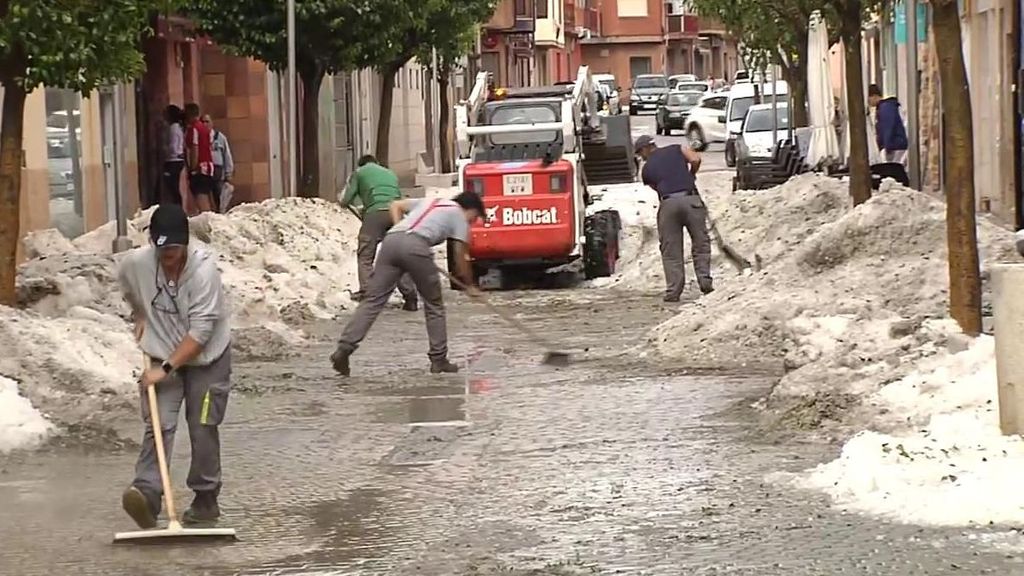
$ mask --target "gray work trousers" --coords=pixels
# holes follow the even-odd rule
[[[679,299],[685,284],[684,237],[684,229],[689,233],[694,267],[698,283],[703,288],[711,286],[711,244],[706,223],[707,213],[706,207],[698,194],[674,194],[662,200],[658,210],[658,228],[660,248],[666,281],[665,298]]]
[[[390,214],[387,210],[379,210],[364,213],[358,236],[357,255],[359,292],[365,296],[368,289],[370,276],[371,276],[378,246],[382,241],[393,224]],[[396,286],[406,301],[416,301],[416,290],[410,277],[405,273]]]
[[[222,485],[220,451],[219,426],[225,416],[231,384],[231,353],[230,347],[216,360],[207,366],[188,366],[180,368],[156,386],[158,407],[165,451],[169,467],[182,403],[185,407],[185,418],[188,428],[192,455],[187,481],[188,488],[196,492],[211,492],[217,496]],[[146,425],[133,483],[150,501],[159,510],[163,492],[151,422],[147,391],[140,387],[142,417]],[[154,365],[159,366],[161,361],[154,359]]]
[[[414,233],[396,232],[385,236],[372,273],[365,298],[361,301],[345,328],[339,340],[339,346],[354,351],[365,337],[385,306],[392,292],[398,284],[403,275],[408,274],[422,298],[429,344],[428,356],[432,360],[446,359],[448,353],[445,309],[442,296],[442,288],[431,245],[426,239]]]

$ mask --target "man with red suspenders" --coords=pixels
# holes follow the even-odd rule
[[[342,376],[350,375],[350,357],[367,334],[404,274],[411,277],[423,301],[429,344],[430,373],[456,373],[459,368],[448,360],[446,321],[439,270],[434,260],[433,247],[449,239],[456,240],[455,257],[458,276],[470,288],[466,291],[472,296],[476,294],[467,250],[471,223],[484,215],[483,201],[476,193],[466,191],[452,199],[414,200],[397,200],[390,204],[389,211],[394,224],[381,243],[365,295],[346,326],[330,359],[334,368]]]

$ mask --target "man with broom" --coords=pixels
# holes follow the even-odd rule
[[[378,246],[394,223],[390,217],[389,208],[392,203],[401,199],[401,192],[397,175],[390,169],[379,164],[373,155],[363,155],[358,162],[358,168],[352,173],[340,200],[341,206],[348,209],[356,199],[362,204],[361,225],[358,235],[357,253],[359,290],[352,295],[353,300],[360,301],[365,298]],[[403,310],[415,312],[418,308],[417,293],[408,275],[402,277],[398,284],[398,288],[404,299]]]
[[[350,376],[350,357],[367,334],[384,307],[403,275],[408,274],[423,300],[429,346],[430,372],[436,374],[457,372],[459,368],[448,360],[446,320],[439,269],[434,260],[433,247],[449,239],[456,241],[454,264],[469,296],[476,296],[480,293],[474,286],[467,248],[470,234],[470,224],[484,215],[483,200],[474,192],[464,191],[451,200],[438,198],[397,200],[390,204],[389,212],[394,225],[386,234],[369,280],[366,297],[362,300],[344,329],[335,351],[330,358],[333,368],[342,376]]]
[[[701,156],[688,148],[678,145],[658,147],[650,135],[642,135],[634,142],[635,151],[645,162],[641,175],[643,183],[654,189],[658,194],[660,201],[657,218],[660,248],[667,287],[663,298],[665,302],[679,302],[685,283],[685,263],[683,254],[684,228],[690,236],[693,262],[699,288],[705,296],[714,290],[711,274],[711,243],[706,223],[707,210],[698,192],[695,177],[701,163]]]
[[[196,493],[192,504],[182,515],[181,524],[191,525],[215,522],[219,517],[218,497],[221,487],[220,443],[218,427],[225,415],[230,387],[231,366],[229,314],[215,254],[201,243],[190,243],[188,217],[179,205],[163,204],[153,212],[149,226],[150,245],[132,250],[121,263],[117,272],[120,287],[132,310],[140,345],[149,361],[141,376],[142,416],[147,425],[132,484],[123,492],[122,505],[128,515],[143,529],[155,528],[163,491],[149,409],[146,399],[149,387],[155,387],[165,453],[169,461],[181,406],[183,402],[193,456],[186,484]]]

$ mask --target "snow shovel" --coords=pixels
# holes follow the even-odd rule
[[[227,539],[232,541],[237,539],[234,528],[201,528],[183,527],[177,518],[172,489],[163,441],[155,386],[146,386],[152,427],[167,514],[169,519],[168,526],[164,528],[115,533],[114,543],[128,542],[151,543],[174,541],[205,540]],[[145,354],[144,367],[151,366],[150,358]]]
[[[569,352],[559,351],[549,342],[534,332],[513,316],[507,313],[492,302],[481,293],[478,298],[490,312],[496,315],[535,343],[540,345],[547,349],[542,360],[542,364],[552,366],[560,367],[569,366],[571,358]],[[468,288],[464,282],[439,267],[437,268],[440,273],[458,287],[464,290]]]
[[[741,273],[748,269],[752,268],[751,263],[730,246],[726,244],[718,229],[709,209],[706,206],[706,213],[711,233],[715,243],[719,250],[737,269]]]

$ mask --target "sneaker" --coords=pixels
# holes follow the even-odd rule
[[[155,510],[149,498],[147,498],[143,492],[134,486],[131,486],[122,493],[122,506],[124,510],[135,522],[142,529],[151,529],[156,527],[158,510]]]
[[[352,351],[341,347],[338,347],[335,352],[331,355],[330,359],[333,367],[336,372],[343,376],[350,376],[350,363],[349,361]]]
[[[700,283],[700,290],[703,295],[707,295],[714,292],[713,282],[709,280],[705,283]]]
[[[458,366],[445,359],[439,360],[431,360],[430,373],[434,374],[449,373],[457,373],[459,370]]]
[[[410,299],[404,301],[402,308],[405,311],[414,312],[418,311],[418,301],[415,299]]]
[[[192,503],[189,508],[182,512],[181,523],[185,525],[207,524],[216,522],[220,516],[220,512],[216,497],[213,493],[207,492],[196,492]]]
[[[667,303],[679,303],[680,301],[680,296],[673,296],[667,295],[663,297],[663,301]]]

